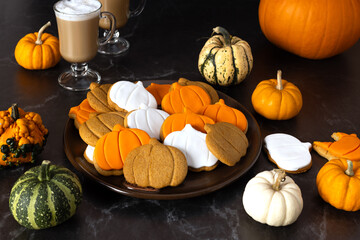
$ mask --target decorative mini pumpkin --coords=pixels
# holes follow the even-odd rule
[[[360,1],[346,0],[339,1],[337,0],[303,0],[299,1],[291,0],[284,1],[272,0],[261,0],[259,6],[259,21],[261,29],[268,40],[279,47],[284,49],[299,56],[311,59],[321,59],[330,57],[338,54],[348,49],[357,42],[360,37]]]
[[[272,226],[285,226],[294,223],[302,211],[303,207],[303,201],[301,191],[297,184],[292,179],[286,175],[284,171],[279,169],[275,169],[271,171],[264,171],[258,174],[248,182],[245,188],[243,196],[243,202],[244,208],[248,215],[257,221]]]
[[[67,220],[75,214],[76,210],[82,199],[82,189],[81,184],[77,176],[67,168],[62,167],[50,164],[50,161],[44,160],[41,165],[32,168],[24,173],[15,183],[10,193],[9,204],[10,210],[13,216],[18,223],[23,226],[30,229],[42,229],[55,226]]]
[[[48,69],[56,65],[60,61],[61,57],[59,47],[59,42],[58,38],[52,35],[47,33],[42,33],[46,28],[52,24],[48,21],[38,32],[30,33],[25,36],[18,42],[16,46],[14,55],[16,60],[18,64],[27,69],[32,70]]]
[[[227,86],[241,83],[250,73],[253,66],[253,59],[250,46],[247,42],[235,36],[231,36],[226,29],[219,27],[213,28],[213,33],[219,34],[221,35],[215,35],[208,39],[201,51],[199,55],[198,64],[198,68],[201,74],[206,80],[212,84],[218,84],[222,86]]]
[[[278,70],[277,75],[277,79],[273,79],[265,80],[261,81],[256,87],[252,95],[251,101],[255,111],[261,115],[269,119],[274,120],[286,120],[291,118],[297,115],[300,111],[302,107],[302,95],[299,89],[293,84],[281,78],[281,72],[282,71]]]
[[[339,159],[333,159],[326,163],[320,170],[317,175],[316,182],[319,194],[322,198],[325,201],[336,208],[341,209],[347,211],[355,211],[360,210],[360,162],[354,162],[349,160]]]
[[[0,157],[0,165],[6,166],[17,165],[24,163],[33,161],[39,153],[41,153],[46,142],[48,131],[43,124],[41,117],[39,114],[32,112],[26,112],[13,103],[12,107],[5,111],[0,111],[0,144],[1,148]]]
[[[200,114],[207,116],[211,118],[216,122],[227,122],[232,124],[236,126],[240,129],[245,133],[247,132],[248,127],[248,123],[246,118],[244,114],[240,111],[239,110],[226,105],[224,100],[220,99],[217,103],[210,105],[205,106],[200,109],[197,113]]]
[[[105,176],[112,175],[121,175],[124,162],[129,152],[135,148],[145,144],[148,144],[150,139],[149,135],[144,131],[139,129],[135,129],[125,128],[119,124],[116,124],[112,131],[106,134],[99,139],[96,144],[94,152],[94,165],[97,171],[101,174]]]
[[[174,187],[180,184],[184,181],[188,171],[185,155],[180,150],[174,147],[164,145],[153,138],[150,140],[149,144],[143,145],[134,149],[127,155],[124,166],[124,176],[127,182],[145,188],[150,187],[158,189],[170,186]]]
[[[211,104],[211,99],[207,92],[200,87],[193,85],[183,86],[176,82],[171,85],[171,91],[163,97],[161,104],[162,109],[170,114],[179,113],[183,112],[185,108],[189,108],[191,111],[196,112],[202,107],[206,105]]]

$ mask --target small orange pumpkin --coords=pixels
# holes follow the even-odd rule
[[[129,152],[135,148],[142,145],[149,143],[150,138],[148,134],[144,131],[139,129],[134,129],[126,128],[118,124],[114,126],[112,131],[106,134],[99,139],[96,144],[94,152],[94,165],[96,169],[100,174],[105,175],[118,175],[122,174],[122,170],[125,159]]]
[[[281,72],[282,71],[278,70],[277,75],[277,79],[273,79],[265,80],[261,81],[256,87],[252,95],[251,101],[255,111],[261,115],[269,119],[274,120],[286,120],[291,118],[297,115],[300,111],[302,107],[302,96],[300,90],[293,84],[281,78]]]
[[[170,114],[183,112],[185,107],[190,109],[191,111],[196,112],[202,107],[206,105],[211,104],[211,99],[207,92],[200,87],[194,85],[182,86],[176,82],[171,85],[171,91],[163,97],[161,104],[162,109]]]
[[[59,42],[58,38],[52,35],[47,33],[42,33],[46,28],[52,24],[48,22],[37,32],[28,34],[19,40],[16,46],[14,54],[15,58],[19,65],[27,69],[32,70],[48,69],[56,65],[60,61],[61,57],[59,47]]]
[[[216,122],[227,122],[232,124],[236,126],[241,129],[245,134],[246,132],[248,127],[248,123],[246,118],[244,114],[240,111],[236,109],[226,105],[224,100],[220,99],[217,103],[210,105],[205,106],[200,109],[197,113],[200,114],[207,116],[211,118]]]
[[[322,167],[318,173],[316,180],[316,184],[318,189],[319,194],[323,199],[325,201],[337,208],[347,211],[355,211],[360,210],[360,162],[354,162],[349,160],[341,159],[334,159],[329,161]]]
[[[176,113],[171,115],[165,119],[161,127],[160,134],[161,141],[165,139],[167,135],[175,131],[180,131],[187,125],[185,124],[190,124],[193,128],[204,133],[206,133],[204,127],[206,123],[215,124],[214,120],[209,117],[203,115],[197,114],[193,112],[189,109],[185,108],[184,112],[180,113]]]

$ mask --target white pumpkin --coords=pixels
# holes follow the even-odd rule
[[[272,226],[285,226],[291,224],[296,221],[302,210],[303,206],[303,201],[301,191],[297,184],[288,176],[286,176],[284,170],[276,169],[270,171],[264,171],[258,174],[248,182],[245,188],[243,196],[243,202],[244,208],[248,215],[257,221]]]

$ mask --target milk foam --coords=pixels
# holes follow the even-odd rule
[[[99,15],[99,11],[98,11],[101,7],[101,3],[97,0],[62,0],[58,2],[54,5],[54,7],[55,13],[57,17],[65,20],[76,21],[80,21],[100,16]]]

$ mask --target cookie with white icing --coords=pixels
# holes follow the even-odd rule
[[[94,154],[95,147],[91,146],[92,145],[87,145],[86,149],[85,150],[83,155],[84,157],[89,163],[94,164],[93,158]]]
[[[155,138],[159,140],[160,138],[160,133],[161,127],[164,121],[169,115],[168,113],[164,111],[159,109],[151,108],[144,104],[141,104],[139,109],[129,112],[125,117],[124,126],[130,128],[137,128],[143,130],[148,133],[151,138]]]
[[[188,123],[183,130],[170,133],[165,139],[164,142],[165,145],[169,145],[177,148],[183,152],[186,158],[189,169],[196,172],[203,171],[210,171],[215,169],[218,164],[218,160],[209,150],[206,144],[206,134],[199,131],[195,129]]]
[[[279,168],[283,169],[287,172],[292,173],[299,173],[304,172],[311,168],[312,164],[312,160],[310,152],[312,144],[308,142],[303,143],[295,137],[287,134],[281,133],[277,133],[275,134],[271,134],[265,137],[264,141],[266,150],[270,161],[276,164]]]
[[[109,105],[119,111],[130,111],[135,110],[139,108],[142,103],[152,108],[157,108],[157,103],[155,97],[144,88],[143,83],[139,81],[135,83],[128,81],[118,81],[112,85],[108,92],[107,98]]]

